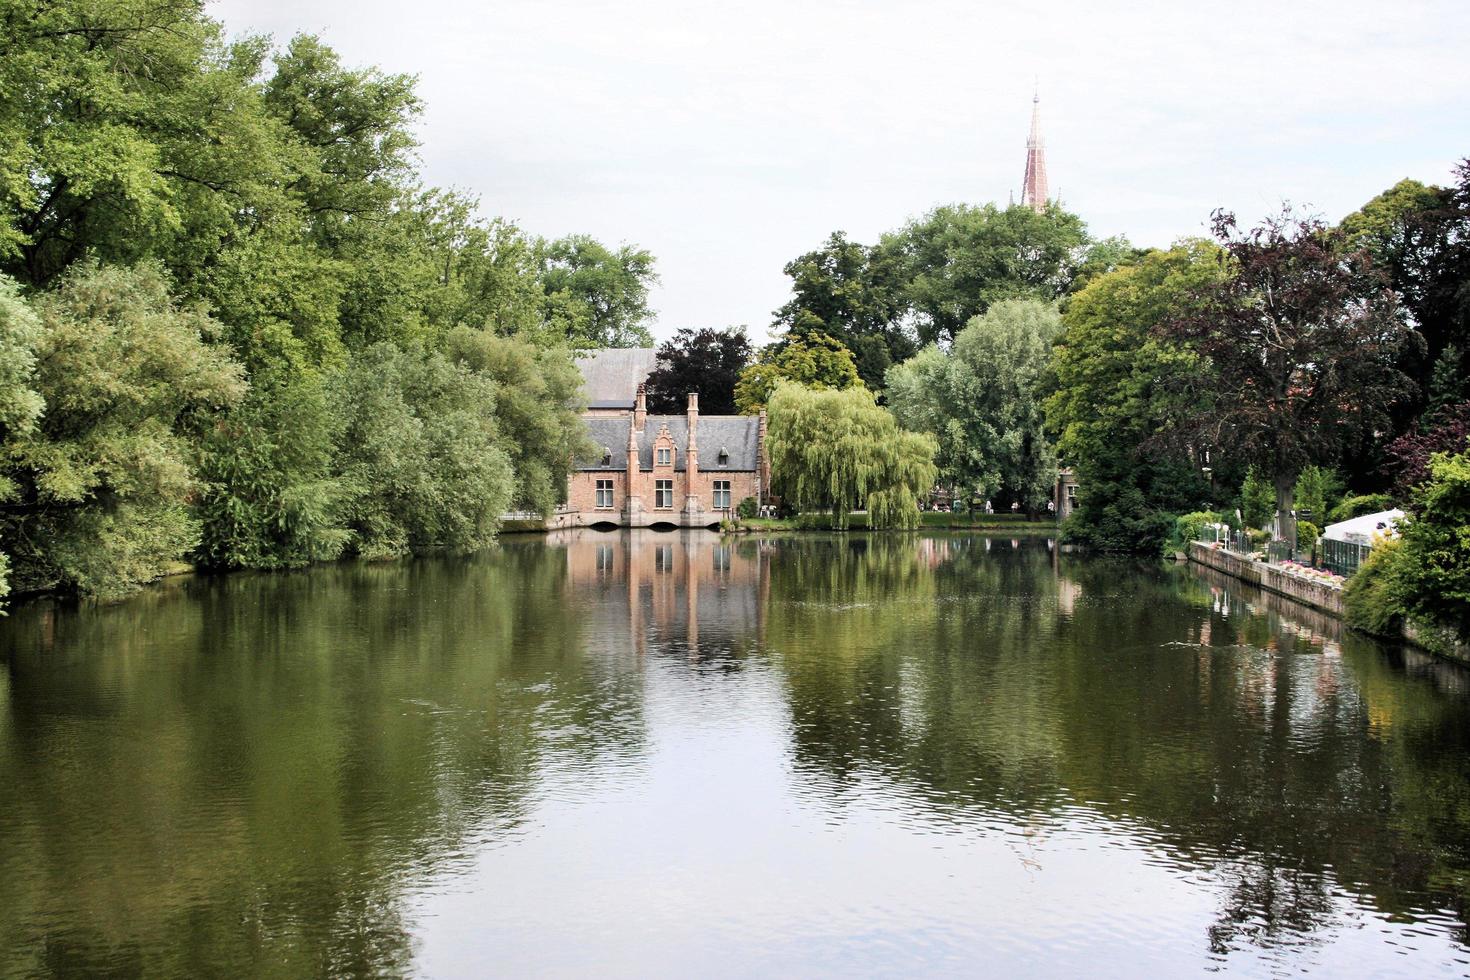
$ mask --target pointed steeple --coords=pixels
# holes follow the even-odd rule
[[[1039,109],[1039,89],[1033,94],[1033,109],[1030,132],[1027,142],[1027,153],[1022,195],[1022,204],[1038,212],[1044,211],[1048,200],[1048,188],[1044,141],[1041,136]]]

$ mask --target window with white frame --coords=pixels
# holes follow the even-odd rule
[[[667,466],[671,465],[671,458],[672,450],[668,447],[659,447],[657,451],[656,465],[663,466]]]
[[[714,480],[713,485],[713,507],[717,510],[728,510],[731,506],[731,481],[725,480]]]
[[[597,509],[612,509],[614,505],[614,499],[613,480],[596,480],[595,503]]]
[[[655,508],[660,509],[673,509],[673,487],[672,480],[657,480],[655,484]]]

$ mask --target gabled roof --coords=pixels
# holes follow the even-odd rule
[[[654,369],[656,362],[656,351],[652,348],[609,348],[583,352],[578,355],[577,364],[583,376],[582,394],[590,408],[633,408],[638,385],[643,383]]]
[[[754,471],[758,469],[759,419],[754,416],[699,416],[697,426],[697,440],[700,456],[700,470],[704,472],[735,471]],[[630,418],[594,418],[585,419],[593,445],[606,448],[611,454],[610,464],[605,466],[601,463],[601,448],[593,458],[577,460],[577,470],[625,470]],[[684,471],[688,438],[687,416],[666,416],[648,415],[638,441],[640,470],[653,470],[653,446],[662,427],[666,424],[675,444],[675,471]],[[722,449],[729,455],[726,465],[719,466],[719,454]]]

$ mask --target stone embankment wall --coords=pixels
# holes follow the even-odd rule
[[[1195,542],[1190,545],[1189,558],[1270,592],[1285,596],[1310,607],[1340,617],[1343,613],[1343,591],[1340,587],[1308,579],[1262,562],[1253,561],[1242,556]]]
[[[1307,579],[1274,566],[1196,542],[1190,545],[1189,559],[1271,592],[1339,618],[1343,616],[1343,591],[1341,587]],[[1441,628],[1405,623],[1398,639],[1443,658],[1470,666],[1470,647],[1449,631]]]

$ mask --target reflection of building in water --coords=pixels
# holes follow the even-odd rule
[[[762,544],[748,539],[735,542],[714,533],[696,530],[669,532],[634,529],[618,532],[575,531],[566,535],[569,580],[575,590],[597,593],[591,625],[608,643],[617,644],[625,637],[634,653],[645,654],[651,642],[655,647],[683,647],[691,657],[725,655],[758,641],[764,636],[764,612],[769,593],[769,556]]]

